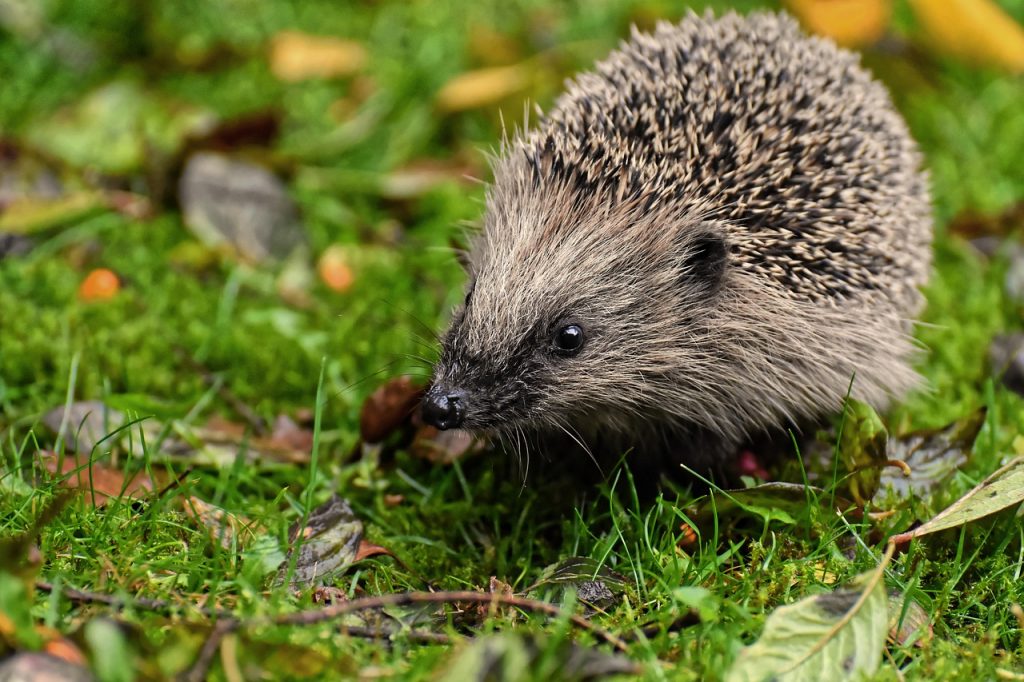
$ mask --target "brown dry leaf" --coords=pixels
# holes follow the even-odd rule
[[[423,426],[418,431],[408,451],[414,456],[429,461],[435,464],[448,465],[467,456],[482,451],[483,443],[467,431],[457,430],[440,431],[433,426]]]
[[[968,61],[1004,69],[1014,73],[1024,73],[1024,29],[992,0],[908,0],[930,41],[943,52]]]
[[[367,398],[362,407],[360,415],[360,434],[364,442],[377,443],[382,441],[395,431],[410,422],[413,413],[416,409],[423,394],[423,386],[407,376],[402,376],[390,380],[378,388]]]
[[[384,555],[388,556],[395,557],[394,553],[388,548],[371,543],[363,539],[361,539],[353,561],[359,561],[374,556]]]
[[[38,454],[41,463],[50,474],[66,476],[62,483],[64,487],[86,491],[86,498],[97,507],[103,506],[112,498],[123,497],[137,499],[143,498],[155,489],[153,482],[144,471],[139,471],[128,479],[125,472],[98,461],[89,462],[89,454],[65,454],[62,462],[56,453],[41,450]]]
[[[87,666],[88,662],[84,654],[79,647],[67,638],[57,634],[53,638],[46,641],[43,647],[43,651],[50,655],[77,666]]]
[[[209,532],[212,540],[219,543],[222,548],[230,550],[235,542],[239,548],[248,540],[264,530],[244,516],[234,514],[194,496],[190,496],[183,501],[184,513],[203,525]]]
[[[360,71],[366,64],[369,55],[363,45],[354,41],[322,36],[317,36],[295,31],[284,31],[274,36],[271,45],[269,58],[271,71],[280,81],[295,82],[313,78],[334,78],[350,76]]]
[[[786,5],[807,29],[811,32],[831,38],[841,45],[851,47],[869,45],[879,40],[889,24],[892,10],[892,0],[787,0]]]
[[[443,86],[437,95],[436,102],[438,109],[444,112],[458,112],[492,105],[527,89],[532,81],[532,70],[525,62],[508,66],[492,67],[466,72],[455,77]]]
[[[903,645],[911,641],[915,647],[925,647],[933,635],[933,628],[930,617],[921,604],[908,595],[896,591],[889,594],[890,629],[888,637],[890,641]]]

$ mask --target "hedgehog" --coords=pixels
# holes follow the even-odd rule
[[[651,457],[714,473],[761,434],[797,428],[836,415],[849,395],[882,410],[921,383],[911,364],[920,350],[912,336],[931,267],[931,218],[928,179],[918,149],[885,89],[860,65],[858,56],[823,38],[806,36],[788,14],[689,14],[677,24],[660,22],[651,34],[637,31],[591,71],[577,76],[533,129],[506,136],[494,158],[481,229],[464,255],[468,283],[463,304],[454,312],[420,408],[424,421],[440,429],[461,429],[514,443],[526,436],[555,435],[586,450]]]

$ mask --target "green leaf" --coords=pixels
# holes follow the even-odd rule
[[[85,625],[84,634],[91,651],[94,671],[101,682],[129,682],[135,678],[133,657],[121,629],[111,620],[100,618],[90,621]]]
[[[891,541],[897,544],[903,544],[914,538],[961,526],[985,517],[1024,501],[1024,457],[1018,457],[993,473],[981,483],[929,521],[919,527],[893,537]]]
[[[810,682],[852,680],[874,673],[880,665],[889,627],[888,607],[889,599],[882,579],[888,560],[888,555],[877,570],[858,577],[854,582],[859,588],[847,588],[811,597],[777,609],[768,617],[761,638],[752,645],[744,648],[726,675],[725,682],[751,682],[767,680],[792,682],[806,680]]]

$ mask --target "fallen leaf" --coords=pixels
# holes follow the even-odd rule
[[[914,529],[892,537],[891,542],[902,545],[915,538],[964,525],[983,518],[1007,508],[1024,502],[1024,457],[1017,457],[996,471],[958,500],[924,524]]]
[[[413,413],[417,409],[424,390],[423,386],[408,376],[401,376],[390,380],[376,389],[363,403],[360,414],[360,433],[363,441],[369,443],[378,443],[403,426],[410,423]]]
[[[449,465],[469,455],[481,452],[484,447],[482,441],[467,431],[455,429],[441,431],[431,426],[422,426],[417,432],[412,443],[409,447],[409,452],[415,457],[440,465]]]
[[[968,61],[1001,68],[1014,73],[1024,72],[1024,29],[992,0],[908,0],[930,41],[940,51]]]
[[[202,524],[209,532],[211,539],[225,549],[230,550],[234,547],[243,547],[245,542],[264,530],[245,517],[228,511],[194,496],[189,496],[183,502],[183,507],[185,514]]]
[[[854,502],[863,507],[877,492],[880,482],[882,469],[886,464],[888,434],[882,421],[870,406],[860,401],[851,399],[846,402],[840,444],[840,452],[848,472],[845,482]]]
[[[538,635],[525,636],[512,633],[498,633],[475,638],[454,653],[449,661],[441,666],[438,679],[442,682],[525,682],[529,680],[556,679],[565,682],[581,682],[592,681],[615,675],[638,675],[643,671],[639,665],[622,656],[612,655],[562,639],[557,640]]]
[[[983,407],[965,418],[940,429],[919,431],[902,436],[890,438],[887,445],[887,455],[889,459],[902,461],[909,467],[910,475],[906,475],[900,470],[890,467],[882,470],[879,493],[874,496],[876,501],[890,493],[902,498],[915,494],[921,496],[940,486],[960,467],[967,462],[974,442],[985,421],[987,410]]]
[[[301,528],[296,524],[288,531],[292,546],[278,573],[277,582],[281,584],[288,580],[294,561],[294,571],[290,578],[290,586],[295,587],[317,586],[345,569],[357,560],[364,528],[362,521],[357,518],[347,501],[334,494],[328,501],[311,512],[305,526]]]
[[[50,655],[65,661],[73,665],[82,666],[86,666],[88,662],[83,652],[70,640],[62,636],[57,636],[46,641],[43,647],[43,651]]]
[[[830,680],[836,681],[861,679],[876,672],[880,665],[889,627],[888,598],[883,579],[886,560],[875,571],[861,575],[854,583],[855,587],[813,596],[777,609],[768,616],[761,637],[753,644],[744,648],[725,675],[725,682],[739,682],[775,680],[785,682]]]
[[[147,442],[154,442],[159,434],[159,427],[150,420],[138,421],[126,428],[130,420],[123,412],[109,407],[100,401],[80,401],[72,403],[66,410],[64,405],[51,410],[42,418],[43,424],[62,439],[70,450],[81,453],[89,453],[102,442],[113,447],[130,434],[136,446],[140,448],[143,436]]]
[[[91,271],[81,283],[78,290],[78,299],[88,302],[112,299],[120,290],[120,280],[114,272],[106,268],[99,268]]]
[[[560,593],[559,599],[564,599],[567,588],[575,591],[577,599],[586,604],[601,609],[607,608],[613,604],[619,595],[627,591],[629,584],[626,578],[589,557],[569,557],[545,568],[537,582],[528,589],[528,593],[537,591],[545,587],[556,587]]]
[[[460,74],[446,83],[438,93],[436,99],[436,106],[443,112],[455,112],[484,107],[497,103],[527,89],[531,83],[532,69],[524,62],[515,65],[485,68]]]
[[[143,498],[153,491],[155,486],[145,471],[139,471],[129,477],[126,472],[99,461],[90,462],[88,453],[67,454],[62,458],[52,452],[39,452],[38,456],[45,469],[50,473],[62,477],[61,485],[67,488],[86,491],[86,499],[98,507],[104,506],[110,499],[123,497],[137,499]]]
[[[890,21],[892,10],[892,0],[787,0],[786,5],[807,29],[811,32],[831,38],[841,45],[849,47],[855,47],[872,44],[882,37]]]
[[[350,289],[355,280],[355,276],[348,257],[348,249],[339,245],[333,245],[326,248],[319,260],[317,269],[321,281],[329,288],[339,293],[344,293]]]
[[[95,679],[87,667],[73,663],[48,653],[30,652],[20,652],[3,661],[0,665],[0,680],[12,682],[30,681],[35,682],[91,682]]]
[[[360,540],[359,545],[354,557],[353,561],[360,561],[369,557],[382,555],[394,557],[394,553],[386,547],[370,543],[365,540]]]
[[[26,235],[46,231],[63,225],[76,223],[108,209],[108,201],[102,192],[84,190],[54,198],[25,198],[12,201],[4,206],[0,213],[0,232]]]
[[[817,504],[823,508],[832,500],[835,510],[845,511],[853,507],[853,503],[841,497],[837,497],[818,487],[786,482],[769,482],[749,488],[719,491],[712,497],[704,497],[698,504],[691,517],[698,526],[706,526],[716,515],[720,518],[739,513],[758,516],[767,522],[779,522],[789,525],[795,525],[798,518],[807,513],[809,505]]]
[[[267,260],[283,260],[306,241],[296,206],[280,180],[267,169],[249,162],[210,152],[200,152],[188,158],[180,183],[179,193],[186,227],[210,248],[228,244],[241,258],[257,263]]]
[[[910,643],[917,647],[924,647],[933,636],[933,629],[930,616],[920,604],[908,595],[895,591],[889,593],[889,608],[890,618],[888,639],[893,642],[902,645]]]
[[[276,34],[271,42],[269,62],[272,73],[280,80],[288,82],[296,82],[313,78],[334,78],[350,76],[358,72],[365,66],[368,56],[365,48],[358,42],[330,37],[312,35],[295,31],[286,31]]]
[[[1024,201],[1018,201],[1000,212],[993,214],[985,214],[972,210],[964,211],[952,219],[947,229],[951,234],[955,234],[972,241],[986,237],[996,237],[1003,238],[1024,225]],[[1002,239],[997,242],[1002,244]]]
[[[183,146],[187,137],[199,134],[212,127],[216,119],[209,111],[156,94],[139,82],[124,79],[107,84],[80,98],[52,116],[32,120],[24,136],[33,147],[74,167],[120,176],[135,174],[144,170],[147,162],[154,154],[170,157]]]

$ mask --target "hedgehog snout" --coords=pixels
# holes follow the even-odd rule
[[[451,390],[436,383],[427,392],[422,400],[421,409],[423,419],[428,424],[442,430],[457,428],[464,422],[466,411],[466,395],[464,391],[458,390]]]

